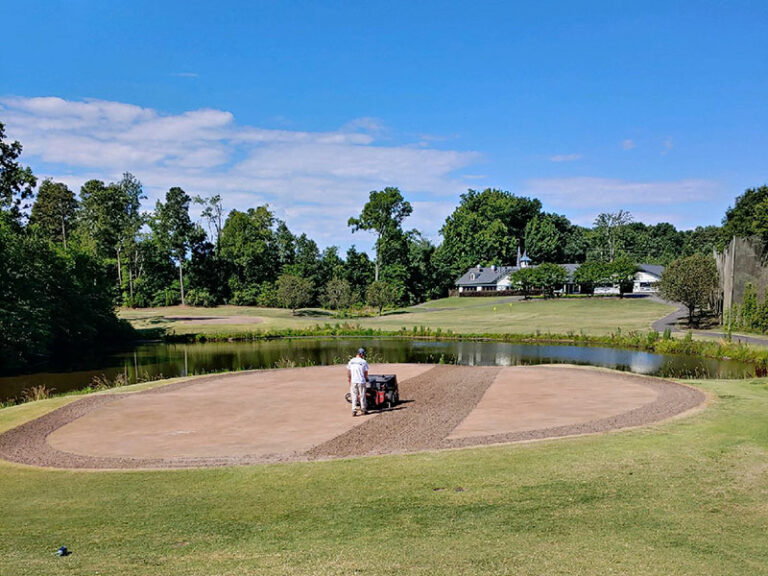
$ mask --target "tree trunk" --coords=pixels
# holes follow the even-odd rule
[[[185,307],[184,279],[183,281],[183,263],[184,262],[180,261],[179,266],[180,287],[181,299],[181,305]]]
[[[135,307],[134,302],[133,279],[133,266],[129,262],[129,285],[130,303],[130,307],[133,308]]]
[[[66,231],[65,222],[63,218],[62,219],[61,224],[62,232],[62,236],[63,246],[66,251],[67,248],[67,242]]]
[[[122,289],[122,273],[121,264],[120,251],[118,248],[116,251],[117,263],[118,283],[118,287],[121,292]]]

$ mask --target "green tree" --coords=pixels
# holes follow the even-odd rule
[[[610,274],[610,278],[613,283],[619,285],[620,293],[621,298],[626,293],[631,292],[633,288],[635,275],[638,269],[637,264],[632,258],[625,254],[621,254],[608,264],[608,270]]]
[[[140,212],[141,199],[145,199],[141,184],[131,173],[125,173],[120,181],[106,186],[100,180],[90,180],[83,185],[80,192],[81,202],[81,227],[89,237],[98,255],[106,260],[115,257],[118,289],[123,285],[123,266],[126,254],[129,266],[129,287],[132,293],[132,284],[136,239],[144,220]]]
[[[322,253],[318,261],[317,270],[317,285],[322,286],[326,286],[332,279],[342,277],[344,269],[344,261],[338,256],[338,248],[335,246],[328,246]]]
[[[375,271],[375,267],[365,252],[358,252],[353,244],[348,250],[346,254],[343,276],[349,282],[355,298],[362,298],[366,287],[374,280]]]
[[[700,254],[709,255],[713,254],[716,248],[720,247],[720,243],[722,236],[722,231],[720,227],[716,226],[698,226],[694,229],[681,232],[683,239],[683,244],[682,251],[680,256],[689,256],[696,253]]]
[[[673,225],[668,223],[661,223],[654,225],[648,225],[638,222],[632,222],[624,227],[622,238],[622,250],[634,260],[639,262],[665,265],[680,256],[683,248],[684,234],[677,231]]]
[[[292,315],[295,315],[297,309],[306,305],[312,300],[314,289],[311,280],[290,274],[283,274],[278,278],[277,285],[277,297],[282,306],[291,309]]]
[[[17,141],[9,142],[5,140],[5,125],[0,122],[0,212],[4,213],[10,221],[19,224],[24,210],[27,206],[26,201],[31,198],[37,181],[30,168],[21,166],[17,161],[22,151],[22,145]]]
[[[133,294],[128,296],[127,304],[131,307],[145,307],[175,303],[176,301],[170,302],[171,288],[175,281],[177,274],[168,248],[161,243],[154,233],[144,233],[139,235],[136,245],[136,255],[135,259],[137,273],[133,283]]]
[[[278,220],[274,235],[274,243],[280,271],[293,264],[296,256],[296,239],[284,221]]]
[[[73,245],[66,250],[44,239],[19,230],[10,219],[0,218],[0,328],[0,374],[15,371],[55,358],[81,357],[84,352],[98,351],[132,337],[132,331],[126,323],[119,321],[115,315],[105,269],[97,259]]]
[[[229,285],[233,299],[237,292],[249,291],[254,297],[245,299],[252,302],[260,290],[259,286],[265,282],[273,282],[277,274],[279,267],[274,248],[274,238],[272,228],[275,219],[266,205],[248,209],[245,213],[234,209],[229,214],[222,229],[221,246],[221,257],[228,271]]]
[[[768,240],[768,191],[768,186],[764,185],[757,188],[749,188],[741,195],[736,198],[734,206],[727,209],[723,220],[721,246],[726,244],[733,236],[746,237],[756,235],[761,236],[764,240]]]
[[[393,306],[398,300],[400,295],[396,286],[388,282],[382,281],[375,281],[370,284],[366,290],[366,302],[372,307],[378,310],[378,315],[381,317],[384,307]]]
[[[541,290],[545,298],[551,298],[555,296],[556,291],[562,289],[567,282],[568,274],[566,269],[559,265],[552,263],[544,263],[532,268],[526,268],[523,270],[532,269],[532,279],[533,285]]]
[[[581,226],[571,224],[568,228],[564,236],[564,242],[562,263],[580,263],[585,261],[589,247],[587,235],[588,230]]]
[[[320,286],[320,254],[319,249],[315,241],[310,239],[304,232],[296,238],[295,244],[296,248],[294,262],[285,268],[285,272],[308,279],[313,287],[313,291],[311,295],[311,301],[315,301],[314,286]]]
[[[580,265],[574,273],[574,282],[580,285],[583,293],[593,294],[595,286],[610,283],[612,271],[609,264],[601,261],[589,260]]]
[[[411,204],[404,199],[398,188],[388,187],[381,191],[371,191],[369,195],[369,201],[365,204],[359,217],[348,219],[348,226],[352,227],[353,233],[359,230],[372,231],[376,234],[375,280],[379,281],[379,273],[382,265],[394,263],[391,259],[382,259],[385,253],[390,254],[387,249],[392,242],[401,241],[403,236],[401,224],[412,212]]]
[[[54,182],[50,179],[45,179],[40,186],[31,212],[30,223],[42,237],[52,241],[62,243],[66,250],[67,240],[75,223],[77,214],[78,204],[74,194],[64,183]]]
[[[154,232],[162,246],[166,248],[178,265],[181,304],[186,306],[183,268],[186,261],[195,229],[189,214],[190,197],[181,187],[172,187],[166,194],[165,203],[158,201],[156,207],[152,224]]]
[[[221,235],[223,227],[223,206],[220,194],[216,194],[208,197],[195,196],[192,200],[195,204],[202,206],[201,216],[205,221],[213,239],[217,257],[220,251]]]
[[[602,213],[598,215],[594,222],[594,226],[592,238],[592,250],[601,260],[612,262],[623,246],[623,234],[625,229],[632,221],[632,215],[628,211],[621,210],[611,213]]]
[[[537,279],[535,269],[534,267],[525,267],[519,269],[512,273],[510,280],[512,284],[516,286],[518,290],[522,292],[525,299],[528,299],[533,290],[536,286]]]
[[[103,263],[73,242],[66,249],[23,226],[21,211],[35,181],[30,169],[20,167],[16,160],[22,148],[18,142],[8,145],[2,142],[3,131],[0,124],[0,243],[0,374],[35,366],[39,370],[40,364],[55,357],[68,358],[99,350],[132,337],[130,326],[118,320],[114,312],[111,292]]]
[[[321,300],[323,306],[332,310],[342,310],[350,307],[353,301],[353,295],[351,287],[348,281],[342,278],[333,278],[325,286]]]
[[[556,263],[579,262],[583,260],[586,248],[583,239],[583,233],[579,227],[574,227],[565,216],[549,213],[541,213],[534,216],[525,226],[524,247],[529,257],[536,262],[552,262]]]
[[[404,280],[407,302],[414,305],[427,299],[438,298],[442,295],[435,257],[436,247],[416,230],[412,230],[407,233],[408,249],[408,264],[406,276]]]
[[[531,219],[527,224],[525,230],[525,248],[528,255],[534,262],[555,261],[559,260],[559,252],[562,245],[562,239],[559,232],[554,223],[546,214],[538,214]]]
[[[490,188],[479,192],[471,189],[461,196],[461,203],[446,220],[440,231],[443,241],[436,253],[437,266],[443,271],[442,276],[450,284],[470,267],[480,264],[511,264],[515,262],[519,241],[524,237],[526,224],[542,211],[540,200],[516,196],[508,192]]]
[[[695,312],[697,308],[702,309],[709,304],[719,285],[719,278],[715,260],[711,257],[695,254],[694,255],[673,261],[663,272],[660,283],[660,292],[667,299],[681,303],[688,308],[688,319],[689,325],[695,325]]]

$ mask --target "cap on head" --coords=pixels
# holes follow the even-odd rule
[[[366,355],[366,351],[364,348],[360,348],[359,350],[358,348],[357,354],[361,356],[365,356]]]

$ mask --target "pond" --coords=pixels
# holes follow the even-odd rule
[[[23,389],[43,385],[57,393],[86,388],[96,376],[113,380],[120,375],[125,375],[130,383],[142,380],[236,370],[269,368],[294,362],[296,366],[337,364],[346,362],[358,347],[362,346],[369,350],[369,361],[401,363],[447,363],[469,365],[498,365],[502,366],[562,363],[597,366],[662,377],[741,378],[755,376],[754,366],[733,360],[716,360],[696,356],[664,355],[639,351],[594,347],[508,343],[485,341],[425,341],[421,340],[353,338],[305,339],[301,338],[245,342],[217,342],[181,344],[153,343],[139,346],[133,350],[108,356],[75,370],[56,370],[0,378],[0,401],[21,397]],[[340,372],[340,382],[346,377]]]

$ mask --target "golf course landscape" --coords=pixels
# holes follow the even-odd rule
[[[768,28],[768,1],[668,2],[223,1],[9,1],[0,3],[4,56],[0,70],[0,576],[768,576]]]
[[[705,405],[693,413],[636,428],[593,435],[461,449],[311,461],[170,470],[59,470],[0,461],[0,550],[3,574],[385,574],[768,574],[768,550],[764,538],[768,525],[768,425],[768,380],[762,379],[684,381],[707,394]],[[417,309],[422,324],[433,314],[454,314],[457,327],[491,324],[505,302],[437,301]],[[64,396],[0,409],[0,432],[5,432],[83,397]],[[623,329],[641,328],[670,307],[639,302],[575,300],[582,306],[627,306]],[[552,311],[550,323],[541,320],[540,330],[572,331],[590,314],[583,310],[572,317]],[[142,384],[99,393],[110,394],[165,386],[168,381]],[[185,316],[224,316],[224,310],[185,309]],[[572,302],[512,302],[512,307],[555,306]],[[237,312],[267,317],[267,310],[249,309]],[[60,558],[53,553],[66,545],[72,554]]]
[[[458,334],[526,334],[538,331],[556,334],[581,333],[592,335],[606,335],[618,329],[648,331],[653,321],[675,310],[675,306],[645,298],[572,298],[551,300],[539,299],[524,300],[519,297],[499,297],[467,298],[451,297],[432,301],[407,308],[385,312],[382,316],[353,317],[347,318],[334,316],[332,312],[319,309],[299,310],[295,316],[286,308],[271,308],[220,306],[215,308],[181,308],[123,309],[120,314],[137,328],[159,328],[178,334],[224,334],[239,335],[252,333],[307,329],[318,325],[342,323],[386,331],[397,331],[404,327],[411,332],[413,327],[454,332]]]
[[[632,431],[527,444],[321,462],[198,470],[103,472],[47,470],[0,463],[0,549],[4,574],[351,574],[607,574],[768,574],[768,550],[766,546],[768,475],[768,383],[763,380],[693,382],[712,396],[707,409],[687,418]],[[71,400],[58,398],[0,410],[0,430],[6,430]],[[62,559],[52,553],[64,544],[73,552]]]

